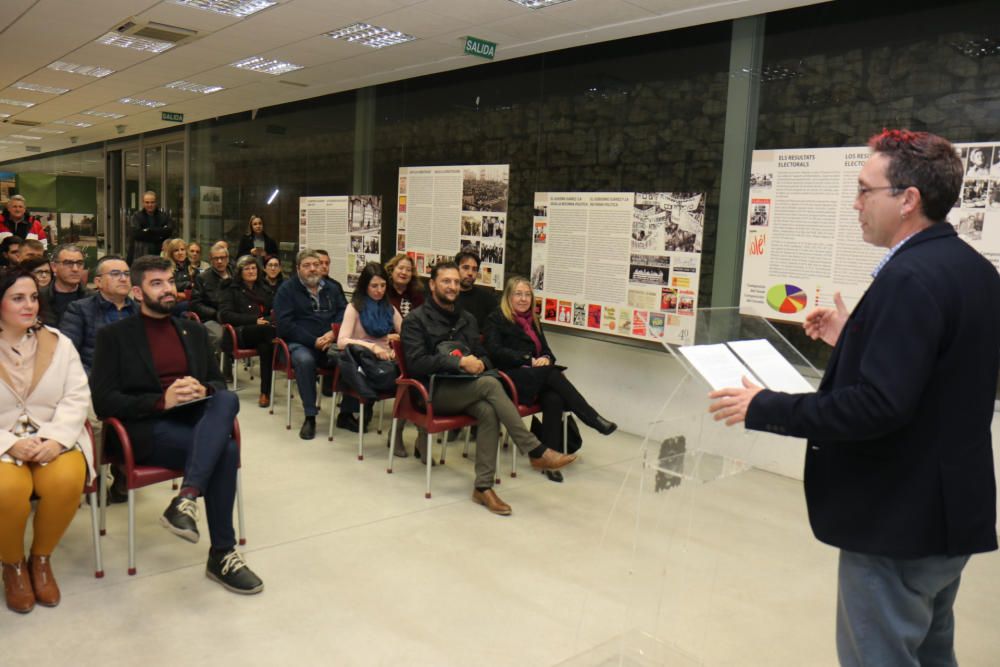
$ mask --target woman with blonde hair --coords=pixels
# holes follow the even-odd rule
[[[90,398],[88,380],[73,342],[55,330],[39,324],[38,285],[30,273],[16,267],[0,278],[0,558],[7,608],[25,614],[37,604],[56,607],[61,597],[51,567],[51,555],[76,512],[85,481],[95,475],[92,445],[85,428]],[[33,495],[38,496],[29,558],[25,561],[24,538]]]
[[[171,261],[173,267],[176,289],[179,294],[193,287],[194,277],[196,272],[188,258],[186,241],[180,238],[173,238],[164,242],[163,249],[161,256]]]
[[[564,374],[565,367],[554,365],[556,358],[548,344],[534,310],[534,296],[529,280],[522,276],[513,276],[506,283],[499,308],[489,315],[485,329],[485,346],[494,365],[510,376],[517,390],[519,400],[523,405],[538,401],[542,407],[543,446],[562,452],[562,413],[569,410],[584,423],[605,436],[616,430],[617,425],[601,416],[586,400]]]

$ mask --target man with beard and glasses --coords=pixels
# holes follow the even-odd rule
[[[140,314],[104,326],[98,334],[90,383],[95,411],[100,419],[115,417],[124,422],[138,463],[184,470],[183,486],[162,515],[161,522],[169,531],[191,542],[198,542],[197,497],[204,497],[211,542],[206,575],[234,593],[251,594],[263,591],[263,582],[250,570],[237,550],[232,518],[240,454],[231,433],[240,402],[234,393],[227,391],[213,358],[205,328],[194,321],[170,317],[177,300],[173,269],[169,259],[145,255],[131,265],[132,295],[140,304]]]
[[[309,440],[315,438],[315,425],[318,412],[316,384],[316,367],[333,368],[337,361],[327,353],[331,346],[336,349],[332,325],[342,321],[347,302],[339,283],[323,278],[321,256],[316,250],[304,249],[298,253],[296,260],[297,277],[284,281],[276,292],[274,300],[274,313],[277,320],[277,333],[288,345],[305,416],[299,435],[300,439]],[[357,432],[359,425],[352,413],[359,408],[357,400],[344,396],[336,426]]]

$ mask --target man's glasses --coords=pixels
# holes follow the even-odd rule
[[[59,264],[66,268],[84,268],[84,260],[61,260],[54,263]]]
[[[50,270],[35,270],[31,272],[33,276],[40,277],[51,277],[52,273]]]
[[[887,186],[869,187],[858,185],[856,198],[865,198],[869,193],[882,190],[890,190],[894,191],[893,196],[897,195],[911,186],[892,186],[894,185]]]
[[[96,277],[104,276],[108,276],[114,279],[130,278],[130,271],[126,270],[110,270],[102,274],[100,274]]]

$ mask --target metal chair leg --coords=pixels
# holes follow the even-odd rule
[[[389,452],[388,465],[386,470],[387,474],[391,474],[393,470],[394,446],[392,445],[395,441],[398,425],[398,418],[393,418],[391,428],[391,432]]]
[[[136,575],[135,552],[135,494],[134,489],[128,489],[128,575]]]
[[[334,391],[332,398],[331,407],[331,411],[328,430],[328,441],[334,441],[335,416],[337,397],[339,392]]]
[[[95,578],[103,578],[104,574],[100,541],[98,498],[96,492],[92,492],[87,495],[90,507],[92,535],[94,546],[95,568]]]
[[[359,461],[363,460],[363,438],[364,434],[365,412],[366,405],[364,401],[360,401],[360,408],[358,426],[358,451],[357,458]],[[332,416],[331,418],[331,424],[332,422]]]
[[[292,382],[289,378],[286,385],[286,430],[290,430],[291,426],[291,390]]]
[[[568,455],[568,424],[567,413],[563,411],[562,415],[563,447],[563,453]]]
[[[98,497],[100,516],[99,532],[101,536],[106,534],[107,479],[106,475],[110,466],[107,464],[100,467],[99,471],[98,488]]]
[[[425,499],[431,499],[431,472],[433,457],[432,444],[430,434],[429,433],[425,444],[426,484]],[[443,449],[447,446],[445,442],[442,446],[442,464],[444,461],[444,454]],[[390,452],[392,449],[390,446]]]
[[[276,376],[276,372],[272,371],[271,386],[269,399],[269,414],[274,414],[274,391]]]
[[[381,401],[380,400],[379,419],[377,430],[377,434],[381,435],[383,431],[383,422],[385,407],[385,400]]]
[[[517,477],[517,466],[518,452],[518,448],[515,444],[510,447],[512,463],[511,475],[512,479]],[[509,437],[509,433],[505,437],[505,442]]]
[[[241,546],[246,544],[245,521],[242,488],[242,471],[238,467],[236,481],[236,499],[238,523],[238,542]]]

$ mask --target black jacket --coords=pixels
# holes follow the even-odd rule
[[[992,264],[958,237],[950,224],[938,223],[910,238],[880,271],[844,325],[817,393],[787,394],[763,390],[750,403],[745,421],[748,428],[807,438],[804,486],[811,525],[818,540],[845,550],[900,559],[969,554],[997,549],[995,485],[991,435],[1000,353],[1000,278]]]
[[[542,349],[541,354],[536,353],[534,342],[530,338],[518,324],[507,319],[501,310],[497,309],[486,319],[485,342],[485,348],[498,369],[506,371],[510,369],[526,366],[530,366],[532,357],[547,356],[554,362],[556,357],[548,345],[544,333],[539,329],[535,330],[540,340]]]
[[[174,236],[174,224],[171,218],[158,207],[151,216],[142,208],[131,216],[130,229],[131,241],[127,261],[130,266],[135,258],[146,255],[159,255],[164,241]]]
[[[93,292],[86,288],[85,284],[81,282],[73,294],[72,298],[68,298],[64,300],[56,299],[55,294],[55,278],[47,286],[39,290],[39,295],[46,307],[43,311],[43,320],[46,325],[52,326],[58,328],[65,312],[68,307],[72,302],[91,296]]]
[[[190,309],[196,313],[202,321],[218,321],[218,310],[221,304],[223,292],[229,287],[232,278],[223,278],[211,267],[198,274],[195,278],[192,293]]]
[[[224,324],[230,324],[239,329],[239,327],[256,325],[258,318],[262,317],[270,319],[273,302],[273,292],[264,287],[259,280],[254,283],[253,289],[248,289],[244,282],[231,282],[225,289],[221,290],[221,300],[218,312],[219,321]]]
[[[437,352],[439,343],[446,341],[458,341],[464,343],[476,357],[480,358],[488,369],[492,364],[481,342],[477,324],[472,314],[457,308],[452,312],[445,311],[436,305],[431,297],[423,305],[413,310],[403,321],[401,340],[408,375],[425,383],[430,375],[437,373],[461,373],[459,357]]]
[[[250,255],[251,251],[254,247],[254,238],[252,234],[245,234],[240,240],[236,257],[238,258],[246,255]],[[262,235],[264,242],[264,247],[266,255],[278,255],[278,243],[264,232]]]
[[[146,335],[142,315],[126,318],[104,327],[98,332],[90,381],[93,405],[99,419],[114,417],[120,419],[126,427],[137,459],[141,461],[148,457],[153,447],[151,439],[153,422],[165,413],[155,409],[163,394]],[[208,340],[207,330],[199,323],[186,319],[172,318],[187,356],[188,374],[206,386],[210,393],[225,390],[225,385],[218,365],[215,361]]]

